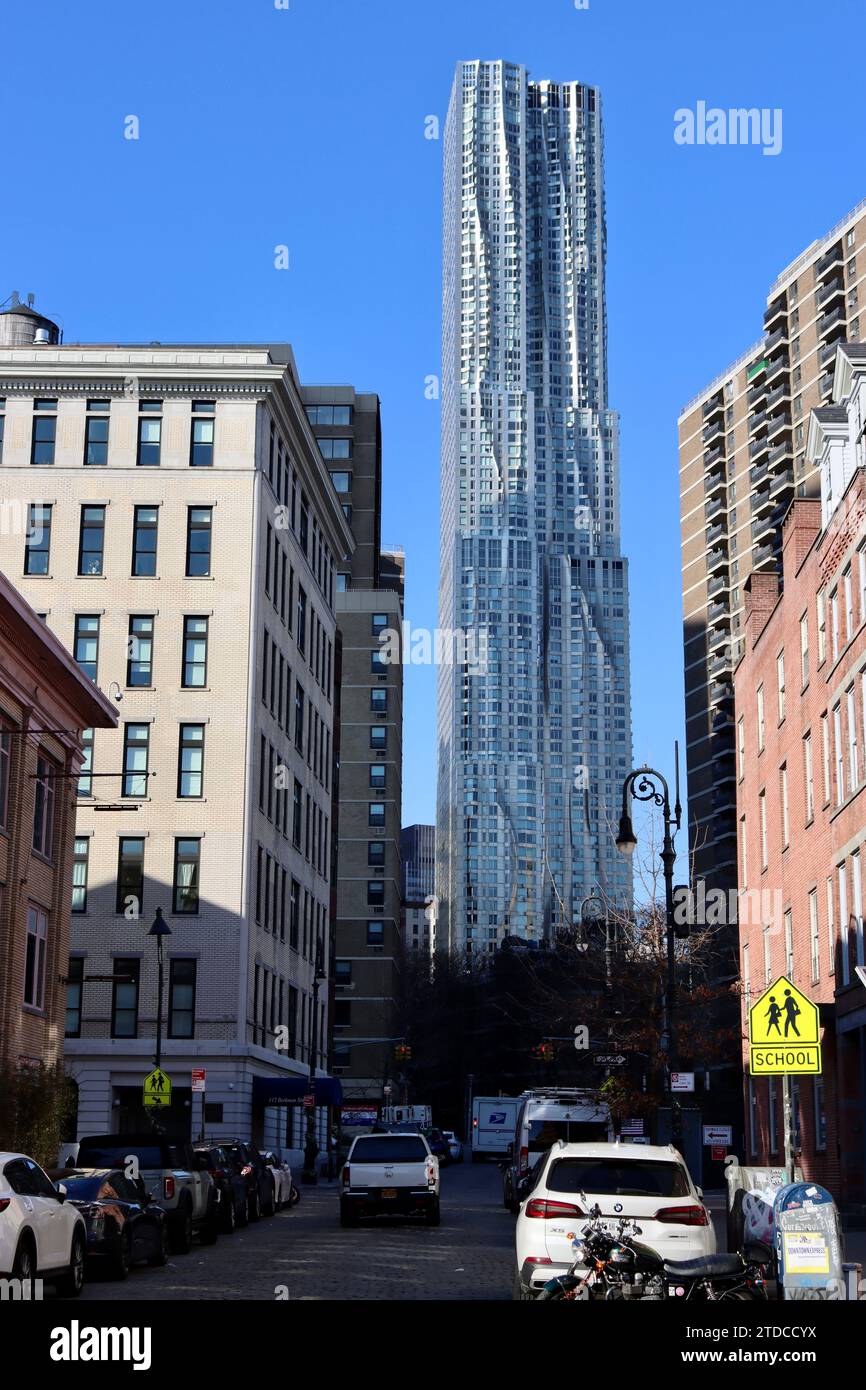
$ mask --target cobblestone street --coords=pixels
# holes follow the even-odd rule
[[[196,1243],[188,1256],[173,1256],[166,1269],[135,1268],[124,1282],[90,1271],[81,1301],[241,1299],[266,1300],[279,1295],[292,1299],[389,1300],[510,1299],[513,1274],[514,1219],[502,1206],[500,1173],[496,1165],[466,1163],[445,1168],[442,1175],[442,1225],[431,1229],[418,1222],[384,1218],[345,1231],[338,1224],[338,1183],[303,1189],[299,1206],[229,1236],[221,1236],[215,1247],[204,1249]]]

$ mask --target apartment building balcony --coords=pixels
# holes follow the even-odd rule
[[[720,706],[713,711],[711,725],[713,732],[721,732],[733,730],[735,722],[733,710],[724,706]]]
[[[762,376],[766,371],[768,364],[767,358],[763,355],[747,368],[746,375],[747,382],[750,386],[757,381],[760,376],[762,379],[761,383],[762,388],[766,386],[766,378]]]
[[[824,374],[821,378],[819,384],[819,391],[822,397],[829,396],[832,392],[834,376],[834,372],[831,371]]]
[[[777,566],[777,552],[775,544],[769,543],[760,544],[753,552],[752,559],[752,569],[758,571],[776,570]]]
[[[707,528],[705,534],[708,547],[714,547],[718,545],[722,545],[727,546],[727,518],[725,520]]]
[[[825,307],[829,305],[840,296],[844,294],[844,280],[840,277],[836,277],[828,282],[816,291],[815,297],[816,305],[820,307]]]
[[[843,323],[845,316],[845,311],[844,304],[840,304],[830,310],[819,319],[817,327],[819,336],[822,337],[836,325]]]
[[[762,515],[769,514],[773,509],[775,504],[768,485],[751,495],[751,506],[752,516],[756,518]]]
[[[751,524],[751,538],[753,543],[759,542],[764,538],[768,538],[772,537],[775,528],[773,519],[775,511],[775,506],[771,511],[766,512],[756,519]]]
[[[772,384],[783,372],[787,372],[789,367],[789,358],[785,355],[781,355],[772,359],[767,366],[766,378],[768,386]]]
[[[840,241],[815,264],[814,273],[816,282],[825,278],[837,265],[842,265],[843,255],[841,242]]]
[[[768,477],[770,471],[768,460],[754,466],[750,470],[750,484],[752,488],[758,487],[763,480]]]
[[[822,344],[819,350],[819,358],[821,366],[825,368],[835,362],[836,351],[839,344],[843,337],[843,333],[839,332],[826,342]]]
[[[709,551],[707,557],[707,570],[709,574],[714,575],[718,574],[720,570],[724,569],[727,576],[727,568],[728,560],[727,549],[716,548]]]
[[[724,516],[726,511],[726,503],[724,494],[718,494],[705,503],[704,513],[706,522],[711,522],[718,517]]]
[[[720,392],[703,404],[702,414],[705,424],[715,414],[724,410],[724,400]]]
[[[752,472],[755,468],[766,465],[757,462],[769,454],[770,442],[768,438],[765,434],[760,439],[752,441],[749,446],[749,459],[750,463],[753,467]]]
[[[709,604],[707,611],[707,618],[708,624],[713,625],[723,621],[727,625],[730,618],[730,610],[727,603],[717,602],[713,602]]]
[[[770,442],[774,441],[782,430],[790,429],[791,422],[789,413],[785,410],[781,410],[768,419],[768,424],[767,437]]]
[[[708,634],[707,645],[710,655],[723,652],[727,653],[728,646],[730,638],[730,631],[728,626],[719,626],[710,629]]]
[[[705,451],[703,458],[703,464],[706,471],[712,468],[719,462],[724,463],[725,457],[725,452],[723,448],[716,445],[713,449]]]
[[[709,686],[709,699],[711,706],[718,709],[729,708],[733,713],[734,688],[731,680],[713,680]]]
[[[710,444],[715,438],[723,438],[724,434],[724,419],[722,414],[702,430],[702,440],[705,446]]]
[[[764,327],[766,332],[772,332],[775,324],[777,327],[781,326],[780,320],[785,320],[785,327],[787,323],[788,306],[784,294],[766,309],[764,317]]]
[[[727,572],[723,574],[716,574],[708,580],[707,589],[708,598],[712,598],[716,595],[730,589],[730,584]]]
[[[747,394],[747,400],[750,411],[759,407],[767,391],[767,387],[764,369],[759,372],[756,378],[755,384],[749,386]]]
[[[736,839],[737,831],[735,810],[718,811],[714,816],[713,827],[713,835],[714,843],[717,847],[719,842],[730,839]],[[718,854],[716,854],[716,864],[720,862]]]
[[[787,324],[775,331],[765,340],[764,349],[765,353],[769,355],[783,342],[787,342],[788,336]]]
[[[766,401],[766,411],[771,412],[774,410],[775,406],[784,400],[790,400],[790,385],[788,381],[783,381],[772,390],[769,394]]]
[[[748,428],[750,435],[753,435],[762,429],[767,419],[767,412],[764,404],[759,410],[750,414],[748,421]]]
[[[726,477],[724,468],[715,470],[706,476],[704,482],[704,489],[705,497],[708,499],[715,496],[720,496],[723,501],[726,489]]]
[[[774,469],[782,459],[790,458],[791,450],[790,440],[786,440],[775,446],[770,452],[768,462],[771,469]]]
[[[727,648],[723,653],[712,656],[708,663],[707,668],[709,676],[715,680],[731,672],[731,659]]]
[[[793,487],[794,481],[794,475],[792,467],[780,471],[771,479],[769,491],[774,501],[778,504],[780,494],[787,489]]]

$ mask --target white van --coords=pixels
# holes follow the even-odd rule
[[[519,1188],[520,1181],[527,1176],[540,1157],[558,1141],[569,1143],[609,1142],[614,1139],[612,1123],[608,1107],[597,1103],[589,1092],[583,1090],[551,1087],[527,1091],[520,1096],[512,1147],[508,1155],[509,1161],[503,1169],[503,1199],[505,1207],[516,1213],[521,1199]]]
[[[506,1158],[514,1137],[517,1114],[520,1107],[520,1097],[479,1097],[473,1097],[471,1141],[472,1162],[480,1162],[484,1157]]]

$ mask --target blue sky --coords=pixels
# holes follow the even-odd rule
[[[406,546],[408,616],[414,626],[436,626],[439,404],[425,400],[424,378],[439,371],[441,143],[424,139],[425,117],[445,111],[455,61],[481,57],[523,62],[535,76],[600,84],[605,109],[609,264],[610,404],[622,414],[623,545],[631,561],[634,758],[672,771],[672,743],[683,727],[676,421],[681,405],[759,336],[766,290],[784,265],[864,197],[863,0],[699,1],[592,0],[584,11],[571,0],[290,0],[286,11],[269,0],[148,0],[148,4],[7,0],[0,111],[4,161],[0,230],[0,301],[13,289],[37,294],[37,306],[61,319],[69,340],[290,340],[307,381],[347,381],[382,396],[385,477],[383,540]],[[754,147],[683,147],[673,142],[674,111],[698,103],[783,109],[783,148],[775,158]],[[435,672],[412,667],[407,670],[404,822],[433,819],[435,804]],[[274,246],[289,245],[290,271],[273,270]],[[122,138],[127,115],[140,118],[140,140]]]

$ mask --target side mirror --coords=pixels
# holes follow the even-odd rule
[[[703,1190],[700,1186],[696,1188],[697,1196],[702,1199],[704,1195]]]
[[[57,1199],[61,1204],[67,1200],[67,1187],[62,1183],[55,1183],[55,1187]]]

